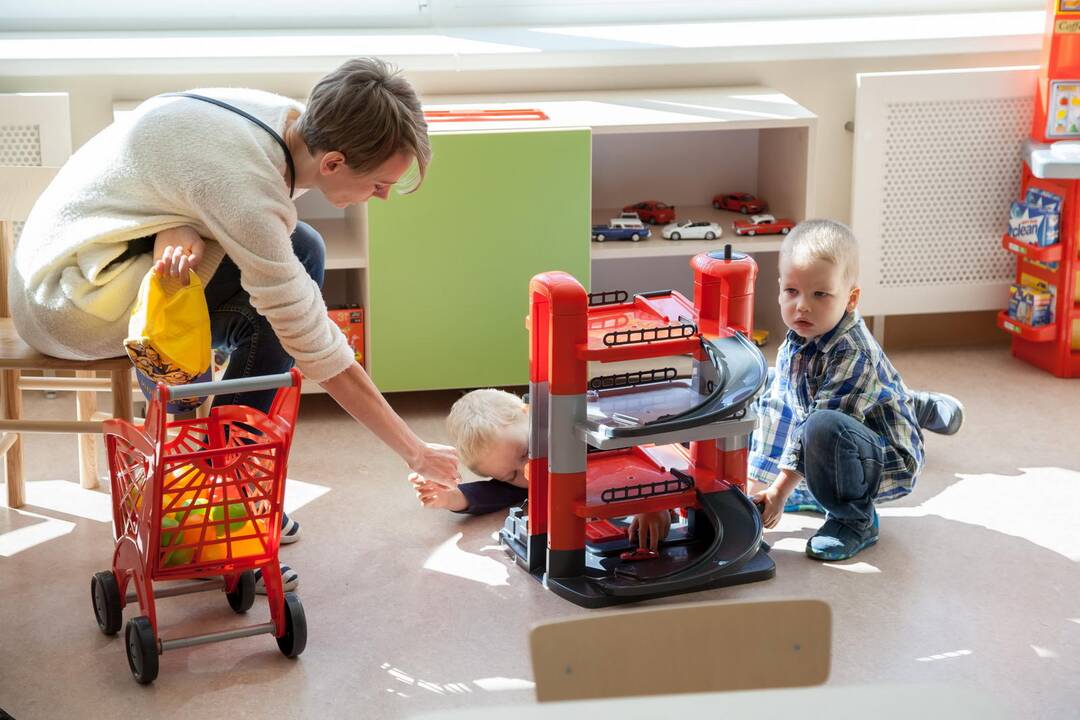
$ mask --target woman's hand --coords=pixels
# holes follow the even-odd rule
[[[410,463],[410,469],[427,480],[449,488],[454,488],[460,480],[460,474],[458,468],[459,457],[456,449],[450,446],[432,443],[425,443],[414,461]]]
[[[187,226],[180,226],[157,233],[154,248],[154,272],[161,276],[179,279],[185,286],[190,282],[189,272],[197,266],[204,254],[205,242],[194,228]]]

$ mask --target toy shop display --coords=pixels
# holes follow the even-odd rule
[[[1021,152],[1023,161],[1019,197],[1010,205],[1002,247],[1016,257],[1016,270],[1005,308],[998,313],[997,325],[1010,334],[1012,355],[1060,377],[1080,377],[1080,323],[1080,278],[1077,274],[1080,185],[1080,94],[1080,3],[1064,0],[1049,0],[1041,63],[1030,135]]]

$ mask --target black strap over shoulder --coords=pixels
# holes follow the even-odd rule
[[[202,101],[212,104],[233,112],[249,120],[262,128],[271,135],[283,150],[290,178],[290,189],[289,196],[291,200],[295,192],[296,172],[292,156],[285,141],[274,129],[258,118],[243,110],[223,101],[213,98],[193,93],[181,92],[162,94],[166,97],[185,97]]]

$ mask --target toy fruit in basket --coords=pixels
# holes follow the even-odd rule
[[[195,548],[202,534],[206,509],[202,507],[208,503],[205,499],[186,499],[179,504],[182,509],[162,516],[161,547],[185,546],[166,554],[162,563],[168,567],[190,563],[194,556]]]
[[[239,521],[229,522],[229,532],[235,534],[243,528],[247,521],[247,511],[243,503],[228,503],[227,508],[228,516],[230,520],[235,520],[239,517]],[[211,520],[215,525],[216,534],[220,537],[226,534],[224,522],[223,523],[226,511],[224,507],[220,505],[216,505],[211,508],[210,515]]]

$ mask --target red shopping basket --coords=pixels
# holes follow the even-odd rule
[[[90,583],[95,614],[101,632],[113,636],[121,628],[123,607],[137,599],[140,613],[127,621],[125,636],[129,667],[138,683],[151,683],[158,675],[158,656],[166,650],[272,632],[285,656],[297,657],[306,645],[306,622],[300,599],[293,593],[283,593],[278,558],[286,467],[298,410],[301,376],[296,368],[286,374],[169,387],[159,383],[142,426],[115,419],[104,422],[116,540],[112,569],[96,573]],[[261,568],[267,591],[270,622],[166,640],[158,630],[155,599],[222,588],[233,611],[244,614],[255,602],[255,570]],[[209,417],[168,422],[165,410],[170,400],[217,394],[246,392],[278,388],[269,413],[238,405],[212,408]],[[156,587],[155,582],[175,581]]]

